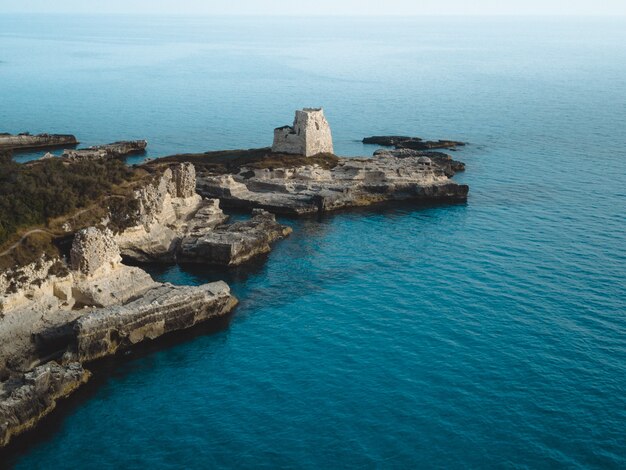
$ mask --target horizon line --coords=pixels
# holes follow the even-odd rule
[[[342,13],[334,14],[326,13],[294,14],[272,13],[250,13],[242,14],[236,13],[182,12],[151,12],[147,13],[135,11],[125,12],[120,11],[102,12],[46,11],[29,12],[25,11],[2,11],[0,16],[13,15],[34,15],[77,16],[142,16],[146,17],[155,16],[161,17],[165,16],[172,17],[241,17],[249,18],[264,17],[289,18],[309,18],[313,17],[322,18],[409,18],[432,17],[516,17],[587,18],[626,17],[626,12],[614,13],[607,12],[597,13],[556,13],[536,12],[514,13],[434,13],[414,13],[410,14],[398,13],[385,14],[371,13]]]

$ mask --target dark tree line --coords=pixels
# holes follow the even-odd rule
[[[84,161],[68,163],[59,158],[50,158],[27,164],[20,164],[13,161],[10,154],[0,152],[0,246],[21,228],[36,225],[46,224],[50,219],[64,215],[91,203],[109,191],[112,187],[132,178],[134,172],[120,160],[104,160]]]

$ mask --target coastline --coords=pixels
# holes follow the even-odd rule
[[[0,409],[12,424],[4,427],[4,441],[10,451],[14,437],[28,431],[54,412],[57,400],[62,402],[88,379],[92,365],[123,351],[164,338],[231,315],[237,303],[225,282],[215,282],[195,287],[156,283],[139,266],[147,262],[214,265],[226,268],[246,264],[269,252],[271,244],[291,234],[291,228],[278,223],[273,213],[308,216],[363,207],[400,203],[420,204],[465,202],[468,188],[448,179],[454,175],[450,162],[461,172],[465,166],[444,154],[410,150],[378,152],[371,158],[343,158],[307,149],[310,157],[264,149],[213,152],[168,157],[148,162],[133,169],[145,173],[121,204],[115,203],[96,226],[68,226],[74,234],[68,262],[60,258],[48,257],[4,274],[0,333],[20,336],[22,349],[5,350],[5,376],[16,382],[4,381],[4,396],[14,401],[0,402]],[[29,370],[47,365],[60,372],[87,365],[79,382],[64,387],[59,394],[37,384],[30,386]],[[60,161],[70,166],[82,161],[105,160],[137,152],[134,143],[119,143],[65,152]],[[51,403],[41,412],[25,416],[11,404],[25,394]],[[228,223],[220,203],[252,213],[250,220]],[[45,322],[29,324],[26,314],[31,310]],[[227,166],[216,173],[216,169],[226,158]],[[135,267],[122,264],[122,259],[134,261]],[[332,144],[321,142],[322,148],[332,150]],[[291,128],[282,127],[280,139]],[[299,142],[289,142],[290,150]],[[455,141],[439,141],[456,145]]]

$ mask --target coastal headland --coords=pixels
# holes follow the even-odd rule
[[[386,136],[375,138],[378,145],[397,147],[377,150],[373,156],[353,158],[335,156],[330,127],[320,108],[306,108],[297,112],[293,125],[276,128],[272,148],[215,151],[158,158],[133,167],[124,165],[124,157],[145,151],[147,141],[125,141],[82,149],[68,149],[59,157],[49,154],[26,164],[15,164],[5,149],[17,149],[16,145],[56,146],[56,139],[0,136],[0,161],[3,165],[2,210],[12,215],[2,227],[0,246],[0,447],[7,446],[15,437],[36,426],[64,398],[90,379],[90,364],[144,342],[230,314],[238,302],[224,281],[195,286],[178,286],[154,281],[140,265],[147,262],[195,264],[228,268],[244,265],[270,252],[272,244],[289,235],[293,229],[277,220],[275,214],[296,217],[399,201],[456,203],[466,201],[469,189],[451,178],[466,167],[445,153],[431,149],[454,148],[464,144],[456,141],[424,141],[418,138]],[[223,208],[247,212],[249,218],[231,223]],[[21,196],[42,202],[35,208],[21,214]]]

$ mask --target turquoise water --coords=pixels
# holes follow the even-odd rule
[[[269,145],[273,127],[290,122],[295,107],[323,105],[333,129],[338,154],[370,154],[374,149],[358,143],[367,134],[396,133],[467,140],[473,144],[456,154],[468,167],[457,179],[471,186],[467,205],[348,212],[318,220],[289,220],[294,235],[277,245],[265,263],[247,272],[216,273],[201,269],[150,268],[155,279],[191,285],[225,277],[242,303],[225,328],[147,353],[134,353],[108,369],[94,392],[62,415],[54,429],[11,461],[18,468],[347,468],[478,467],[624,467],[626,463],[626,27],[625,20],[545,19],[265,19],[32,17],[0,16],[0,131],[74,132],[87,145],[127,138],[148,138],[151,157],[176,152]]]

